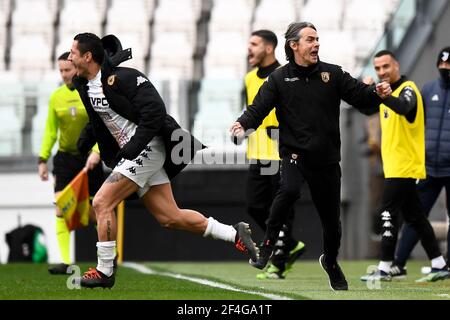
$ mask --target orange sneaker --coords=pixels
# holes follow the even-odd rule
[[[238,250],[243,252],[249,255],[252,261],[257,261],[258,257],[259,250],[256,245],[253,241],[251,237],[251,231],[248,224],[244,223],[245,222],[241,222],[233,226],[237,230],[235,241],[235,245]]]
[[[106,288],[112,288],[115,282],[115,277],[114,273],[109,277],[105,275],[101,272],[99,271],[95,268],[88,268],[90,269],[86,272],[85,272],[81,279],[80,284],[82,287],[91,288],[99,287]]]

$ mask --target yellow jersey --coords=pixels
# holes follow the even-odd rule
[[[271,139],[267,133],[267,127],[278,127],[278,121],[275,114],[275,109],[273,109],[258,128],[248,137],[247,150],[247,159],[270,160],[280,160],[278,149],[278,141]],[[257,74],[259,68],[255,68],[246,75],[245,80],[245,84],[247,96],[247,106],[252,107],[251,105],[260,88],[267,78],[260,78]]]
[[[404,81],[391,95],[397,98],[403,89],[408,86],[412,88],[417,97],[417,109],[416,116],[413,123],[410,123],[405,116],[398,114],[384,104],[380,104],[380,119],[382,136],[381,147],[383,166],[385,178],[406,178],[423,179],[426,177],[425,160],[425,125],[423,101],[420,92],[414,82],[410,81]]]

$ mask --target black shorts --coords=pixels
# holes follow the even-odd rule
[[[65,152],[58,151],[53,160],[53,173],[55,180],[54,191],[57,192],[62,191],[84,167],[88,156],[73,155]],[[88,170],[89,184],[89,194],[93,197],[105,180],[105,175],[101,163],[92,170]]]

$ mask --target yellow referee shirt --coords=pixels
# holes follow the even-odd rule
[[[78,155],[77,142],[81,132],[89,121],[88,116],[77,90],[71,90],[64,84],[54,91],[50,98],[48,109],[48,114],[43,138],[39,155],[44,161],[50,157],[52,149],[58,139],[59,150],[71,154]],[[97,144],[92,150],[99,153]]]

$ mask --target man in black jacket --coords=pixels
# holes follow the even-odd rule
[[[324,254],[320,256],[319,262],[328,275],[333,290],[348,290],[347,282],[337,262],[338,251],[340,246],[341,231],[340,216],[340,143],[339,120],[341,99],[359,109],[373,109],[392,92],[388,83],[377,84],[376,90],[356,80],[338,66],[319,61],[319,39],[314,25],[307,22],[290,24],[286,33],[285,51],[289,63],[273,72],[259,91],[252,104],[230,128],[231,134],[241,139],[247,130],[256,128],[275,105],[280,130],[281,184],[272,206],[263,243],[260,247],[260,254],[257,262],[250,261],[252,266],[263,269],[272,255],[275,240],[283,224],[286,220],[289,209],[300,196],[300,189],[304,182],[308,183],[312,197],[322,222]]]
[[[98,263],[96,268],[92,268],[84,274],[80,281],[82,287],[112,287],[115,281],[114,270],[114,261],[116,254],[116,237],[117,227],[114,209],[121,201],[136,192],[148,210],[163,227],[183,230],[209,237],[235,243],[238,249],[249,254],[252,260],[257,260],[258,250],[251,238],[248,224],[242,222],[232,226],[223,224],[212,218],[208,219],[198,212],[191,210],[179,209],[173,197],[170,181],[192,158],[196,148],[191,149],[191,136],[180,129],[177,123],[167,114],[161,97],[145,75],[134,69],[116,67],[120,62],[130,57],[132,52],[123,51],[117,37],[109,36],[102,39],[91,33],[83,33],[75,36],[69,59],[73,62],[77,69],[77,77],[74,82],[89,116],[89,123],[79,143],[79,149],[83,152],[90,149],[97,140],[101,157],[113,171],[93,199],[93,207],[97,218],[98,228],[98,238],[97,247]],[[189,142],[182,141],[181,153],[175,154],[174,150],[180,151],[180,145],[173,145],[180,138],[186,138]]]

